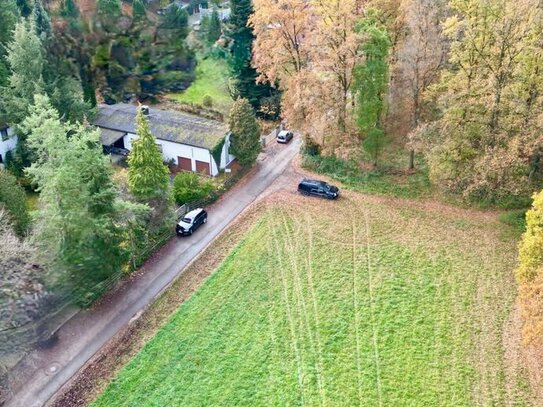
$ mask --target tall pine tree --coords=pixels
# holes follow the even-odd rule
[[[25,17],[29,16],[32,11],[32,8],[29,2],[29,0],[16,0],[16,2],[22,16]]]
[[[33,103],[34,95],[45,92],[45,85],[42,77],[44,65],[43,51],[41,41],[36,34],[32,24],[27,21],[20,21],[15,28],[12,42],[7,45],[7,59],[11,72],[9,77],[7,86],[2,89],[2,97],[0,100],[0,118],[4,121],[14,125],[21,123],[23,119],[28,115],[29,108]]]
[[[253,31],[248,25],[249,18],[253,11],[252,0],[231,0],[231,13],[229,21],[229,36],[232,42],[230,64],[233,80],[234,93],[239,97],[247,99],[256,110],[259,110],[262,98],[273,95],[273,90],[269,84],[257,84],[258,72],[251,66],[252,54],[252,45],[255,38]]]
[[[208,43],[213,44],[219,39],[222,33],[221,23],[218,12],[216,8],[214,8],[210,18],[207,36]]]
[[[20,17],[20,13],[15,0],[5,0],[0,8],[0,55],[4,54],[4,47],[11,41],[14,29],[16,24]]]
[[[240,164],[244,166],[249,166],[254,163],[261,149],[260,138],[260,129],[253,109],[248,100],[243,98],[237,100],[232,107],[229,118],[229,125],[231,133],[231,151],[236,157]]]
[[[8,63],[6,59],[6,48],[12,39],[15,26],[20,17],[20,13],[15,0],[5,0],[5,4],[0,7],[0,81],[0,87],[6,86],[9,73]]]
[[[162,154],[153,135],[151,134],[147,117],[143,113],[142,109],[138,109],[137,118],[137,132],[138,138],[132,142],[132,149],[128,158],[128,182],[130,191],[138,200],[149,203],[156,199],[161,199],[169,195],[170,180],[168,167],[164,164]]]
[[[34,23],[34,27],[39,37],[43,40],[49,37],[52,33],[52,26],[50,18],[48,14],[43,5],[42,0],[34,0],[34,7],[32,13],[32,18]]]

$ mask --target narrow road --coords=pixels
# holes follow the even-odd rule
[[[31,368],[24,372],[24,377],[29,377],[20,381],[17,391],[7,403],[5,407],[36,407],[43,406],[98,350],[136,315],[150,304],[183,270],[194,259],[246,208],[268,188],[287,168],[297,153],[301,142],[296,138],[288,145],[279,147],[262,162],[254,175],[243,184],[237,187],[211,209],[208,223],[189,238],[178,239],[171,242],[163,249],[154,261],[145,265],[145,270],[132,280],[123,285],[121,289],[105,301],[90,310],[78,312],[60,329],[58,342],[52,348],[36,351],[29,355]]]

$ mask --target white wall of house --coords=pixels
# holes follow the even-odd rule
[[[2,140],[1,136],[0,139],[0,155],[1,155],[4,162],[5,162],[6,152],[10,151],[15,149],[17,144],[17,137],[15,136],[12,128],[7,128],[8,137],[10,137],[6,140]]]
[[[192,164],[192,171],[196,171],[196,161],[204,162],[210,164],[210,172],[212,176],[218,175],[219,171],[215,162],[209,150],[201,148],[173,142],[157,139],[156,142],[161,148],[163,155],[164,161],[168,162],[172,160],[178,165],[178,157],[190,159]],[[137,138],[137,135],[129,133],[124,138],[124,145],[126,149],[131,150],[132,148],[132,141]]]
[[[220,169],[223,169],[227,167],[235,158],[231,153],[230,155],[230,148],[231,144],[230,139],[230,135],[226,135],[225,141],[221,154],[220,165]]]

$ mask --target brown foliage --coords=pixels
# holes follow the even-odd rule
[[[282,109],[285,120],[292,126],[309,135],[326,149],[332,151],[353,137],[354,129],[354,121],[352,117],[353,103],[351,92],[354,68],[364,59],[360,49],[363,40],[356,31],[356,25],[363,16],[363,1],[357,0],[328,1],[316,0],[310,2],[303,0],[287,0],[279,2],[270,2],[266,0],[256,0],[255,11],[250,22],[255,31],[257,38],[255,42],[253,64],[261,74],[260,80],[278,85],[283,91]]]

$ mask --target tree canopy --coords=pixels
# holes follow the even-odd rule
[[[168,195],[170,183],[168,167],[164,164],[162,154],[156,143],[155,137],[151,134],[148,121],[142,109],[138,109],[137,118],[137,138],[132,143],[132,149],[128,158],[128,180],[130,191],[135,197],[144,202],[149,202],[155,199],[159,199]]]
[[[236,156],[241,165],[248,166],[254,163],[261,149],[260,138],[260,129],[253,109],[247,99],[238,99],[234,104],[230,112],[229,119],[229,124],[231,132],[231,153]]]
[[[37,95],[23,126],[28,135],[29,144],[36,154],[36,160],[26,171],[40,192],[39,205],[35,218],[35,234],[33,238],[44,263],[52,274],[51,279],[55,287],[81,303],[93,300],[102,293],[96,284],[121,271],[126,255],[121,245],[122,241],[116,191],[111,179],[111,167],[101,148],[98,130],[61,122],[58,113],[52,106],[47,96]]]

